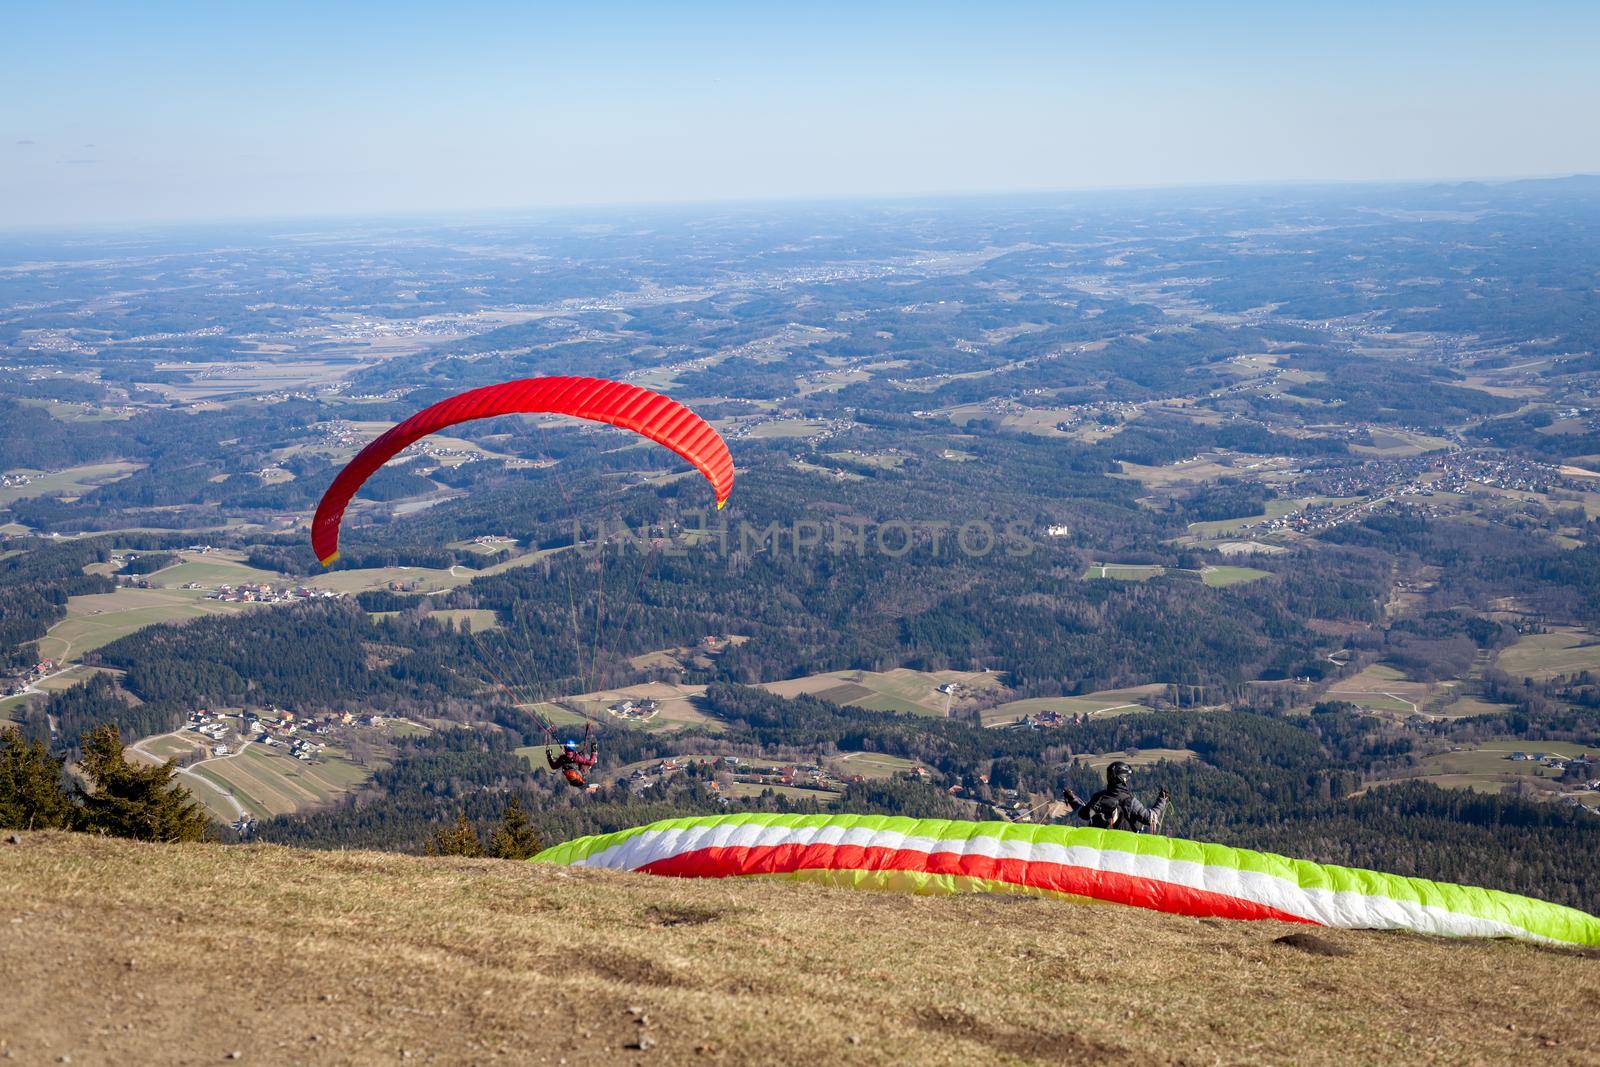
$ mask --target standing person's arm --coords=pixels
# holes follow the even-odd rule
[[[1169,793],[1163,788],[1159,793],[1155,807],[1147,807],[1135,797],[1129,796],[1123,804],[1124,813],[1135,827],[1141,830],[1150,829],[1158,825],[1169,799]]]
[[[1063,789],[1063,799],[1069,808],[1069,814],[1083,821],[1088,821],[1088,804],[1081,798],[1068,786]]]

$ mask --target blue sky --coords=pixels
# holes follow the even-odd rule
[[[36,4],[7,0],[0,7],[0,226],[398,212],[458,212],[577,204],[1061,189],[1230,182],[1498,177],[1599,171],[1600,3],[1305,4],[1101,3],[605,4]]]

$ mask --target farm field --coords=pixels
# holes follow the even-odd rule
[[[497,613],[490,609],[440,609],[429,612],[429,618],[444,622],[449,622],[459,627],[465,623],[473,633],[478,633],[500,628]],[[371,612],[372,617],[378,619],[394,617],[401,613],[396,611]]]
[[[842,463],[851,463],[883,469],[897,469],[905,463],[906,456],[896,452],[879,452],[863,454],[856,454],[849,452],[832,452],[826,454],[829,458]]]
[[[47,496],[75,497],[90,489],[121,479],[142,468],[143,464],[120,462],[112,462],[74,467],[54,472],[47,472],[29,469],[20,469],[4,472],[10,474],[28,474],[32,480],[26,485],[0,488],[0,507],[19,500]]]
[[[1344,701],[1377,712],[1386,712],[1407,715],[1420,712],[1424,703],[1435,693],[1435,687],[1427,683],[1408,681],[1402,672],[1381,664],[1374,664],[1355,675],[1335,682],[1325,694],[1328,699]]]
[[[469,581],[480,573],[461,567],[454,567],[449,569],[398,566],[394,567],[334,570],[308,577],[301,585],[352,594],[398,586],[402,592],[428,593],[453,588]]]
[[[1120,760],[1135,766],[1147,766],[1164,761],[1181,762],[1197,759],[1199,754],[1191,750],[1187,749],[1150,748],[1138,750],[1134,752],[1113,752],[1079,757],[1077,763],[1102,772],[1110,763]]]
[[[478,544],[471,540],[462,540],[448,543],[445,547],[457,551],[463,551],[485,556],[495,555],[502,551],[515,551],[519,543],[513,539],[507,543],[497,544]]]
[[[75,664],[34,682],[28,693],[20,693],[0,699],[0,723],[8,723],[31,698],[41,702],[50,693],[61,693],[62,689],[68,689],[101,673],[114,678],[122,678],[122,672],[105,667],[87,667],[81,664]]]
[[[1497,666],[1513,678],[1531,678],[1537,681],[1545,681],[1558,675],[1575,673],[1585,670],[1600,672],[1600,638],[1586,631],[1573,628],[1561,628],[1547,633],[1524,636],[1499,654]]]
[[[1412,431],[1393,429],[1371,431],[1372,445],[1352,444],[1351,451],[1362,454],[1389,457],[1413,456],[1451,447],[1451,443],[1444,438]]]
[[[1211,481],[1239,473],[1235,463],[1262,462],[1264,458],[1208,452],[1200,454],[1190,459],[1162,466],[1148,466],[1126,461],[1120,461],[1121,476],[1132,479],[1149,488],[1156,489],[1182,484],[1190,484]],[[1226,520],[1230,522],[1241,522],[1246,520]],[[1286,462],[1279,460],[1266,460],[1270,462]]]
[[[1125,564],[1094,562],[1089,565],[1082,576],[1086,580],[1107,579],[1129,581],[1144,581],[1171,573],[1176,574],[1198,574],[1205,585],[1215,588],[1222,588],[1270,577],[1272,573],[1255,568],[1234,565],[1206,566],[1197,572],[1191,570],[1173,569],[1159,565]]]
[[[915,770],[920,764],[912,760],[880,753],[863,751],[846,753],[831,761],[837,774],[850,775],[858,774],[869,779],[888,778]]]
[[[266,818],[319,806],[351,791],[371,776],[373,768],[360,767],[336,755],[332,747],[314,761],[302,761],[275,749],[267,749],[259,744],[251,744],[236,756],[207,760],[191,766],[189,771],[229,793],[255,817]],[[204,791],[197,791],[197,796],[213,816],[231,822],[235,816],[232,806],[219,797],[204,795]]]
[[[1469,748],[1427,756],[1413,772],[1387,781],[1423,780],[1448,788],[1466,788],[1481,792],[1498,793],[1511,787],[1521,779],[1529,779],[1541,786],[1555,788],[1559,772],[1532,761],[1513,761],[1507,757],[1516,752],[1572,757],[1585,754],[1600,759],[1600,747],[1563,742],[1504,739],[1485,742]]]
[[[796,419],[781,419],[763,423],[749,431],[748,437],[755,439],[794,438],[807,437],[821,432],[826,429],[826,424],[816,421]]]
[[[176,590],[123,588],[110,593],[77,596],[69,598],[66,618],[54,625],[37,644],[42,657],[68,662],[145,626],[218,614],[230,614],[250,606],[206,600],[204,590]]]
[[[1166,568],[1158,565],[1121,564],[1097,562],[1090,564],[1082,576],[1085,580],[1110,579],[1132,581],[1143,581],[1166,574]]]
[[[1002,726],[1017,722],[1025,715],[1054,710],[1066,715],[1086,714],[1094,718],[1145,710],[1145,705],[1139,701],[1164,693],[1167,687],[1159,682],[1145,685],[1072,696],[1030,698],[1009,702],[984,710],[981,714],[983,726]]]
[[[1443,704],[1431,704],[1427,706],[1426,713],[1437,718],[1461,718],[1507,712],[1513,710],[1514,705],[1490,703],[1473,697],[1463,697],[1452,702]]]
[[[526,708],[541,716],[549,722],[557,726],[568,725],[582,726],[589,721],[582,715],[556,703],[548,701],[517,705]]]
[[[1201,573],[1202,580],[1208,587],[1223,588],[1271,577],[1271,573],[1259,569],[1241,566],[1206,566]]]
[[[825,804],[838,798],[840,794],[835,791],[795,786],[767,785],[752,783],[733,783],[727,791],[734,796],[744,798],[758,797],[769,790],[781,796],[798,800],[812,800]]]
[[[89,680],[97,674],[105,674],[119,680],[125,672],[111,668],[89,667],[80,664],[71,666],[34,684],[33,688],[42,692],[51,693],[62,691]]]
[[[146,581],[153,587],[176,589],[186,584],[196,584],[208,589],[214,589],[221,585],[234,585],[245,583],[281,584],[287,581],[285,576],[276,572],[259,569],[245,563],[241,554],[227,554],[214,551],[206,554],[186,552],[178,553],[185,561],[146,576]]]
[[[1195,542],[1195,547],[1213,550],[1225,556],[1271,555],[1284,553],[1287,549],[1282,546],[1261,541],[1249,541],[1221,540],[1223,541]]]
[[[649,682],[615,689],[598,691],[565,698],[560,702],[580,711],[583,715],[605,726],[633,725],[655,732],[668,732],[696,726],[712,730],[722,729],[720,722],[696,708],[695,703],[705,692],[705,685],[672,685],[661,682]],[[609,713],[605,708],[623,699],[641,700],[646,698],[658,701],[659,709],[651,719],[629,723]]]
[[[1234,532],[1249,526],[1294,513],[1310,503],[1316,502],[1317,498],[1292,499],[1280,497],[1267,501],[1263,513],[1232,519],[1203,521],[1189,524],[1187,533],[1202,538],[1213,538]]]
[[[941,671],[926,672],[897,668],[886,672],[838,671],[761,684],[761,688],[780,696],[810,695],[842,705],[851,705],[867,709],[937,717],[946,717],[953,702],[960,699],[961,694],[948,695],[937,692],[939,685],[953,683],[968,691],[1001,688],[998,676],[982,672]]]
[[[728,648],[742,644],[749,639],[746,635],[723,635],[720,643],[714,648],[709,649],[702,646],[685,646],[651,651],[631,658],[630,665],[636,669],[684,670],[693,667],[706,668],[710,666],[712,658]]]

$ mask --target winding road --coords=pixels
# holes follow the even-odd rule
[[[175,773],[206,786],[210,791],[226,800],[240,817],[253,817],[249,811],[243,807],[232,793],[211,780],[193,772],[192,768],[207,763],[233,759],[241,755],[253,744],[255,740],[245,740],[237,751],[221,756],[213,756],[184,767],[175,768]],[[127,750],[159,764],[166,761],[141,746],[160,737],[179,736],[184,732],[180,730],[141,739],[127,746]]]

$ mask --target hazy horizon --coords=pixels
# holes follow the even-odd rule
[[[1104,11],[1081,5],[1001,4],[980,13],[945,5],[819,6],[802,16],[706,3],[671,11],[621,3],[581,11],[482,3],[429,12],[410,5],[215,9],[179,3],[148,11],[85,3],[16,12],[0,49],[0,92],[21,104],[0,120],[0,228],[509,212],[623,206],[1054,193],[1220,185],[1445,181],[1600,172],[1600,142],[1574,135],[1572,117],[1600,110],[1600,80],[1593,63],[1600,8],[1565,2],[1518,6],[1415,4],[1402,11],[1367,2],[1305,12],[1252,2],[1217,12],[1157,1]]]

